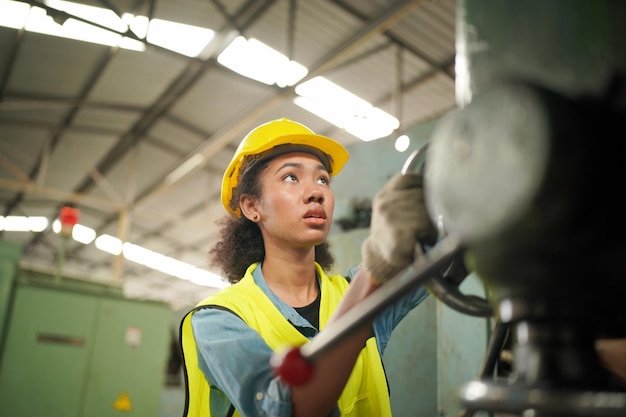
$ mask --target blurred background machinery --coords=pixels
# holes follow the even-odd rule
[[[457,35],[456,90],[459,108],[444,116],[434,132],[426,167],[429,204],[436,218],[442,219],[446,230],[464,241],[466,265],[484,280],[496,318],[510,328],[512,367],[506,378],[480,378],[462,386],[460,398],[468,413],[482,411],[528,416],[621,416],[626,414],[626,395],[623,375],[626,357],[626,311],[622,302],[626,289],[625,203],[617,191],[626,177],[621,161],[626,153],[626,143],[620,131],[626,116],[626,30],[620,22],[626,17],[626,4],[617,1],[587,2],[544,2],[533,11],[528,3],[464,1],[459,2]],[[615,352],[618,364],[609,373],[602,348],[621,345]]]

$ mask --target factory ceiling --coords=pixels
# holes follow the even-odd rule
[[[403,128],[430,121],[454,108],[455,0],[132,0],[96,0],[82,3],[109,9],[117,14],[128,13],[209,28],[218,33],[202,58],[191,58],[145,42],[142,52],[40,34],[21,29],[0,26],[0,199],[3,216],[44,216],[53,222],[62,206],[71,205],[80,210],[79,223],[95,230],[97,235],[109,235],[206,270],[208,250],[216,240],[215,220],[225,214],[219,199],[223,172],[241,138],[258,124],[284,116],[302,122],[318,133],[329,136],[348,146],[360,140],[294,104],[294,87],[269,86],[237,74],[217,62],[217,56],[236,34],[257,39],[309,68],[308,79],[319,74],[398,118]],[[168,302],[175,310],[195,303],[216,289],[166,274],[98,249],[94,243],[84,244],[68,239],[63,246],[63,238],[49,227],[41,232],[0,231],[0,238],[23,246],[22,267],[52,271],[62,266],[63,274],[121,285],[127,297]],[[180,170],[191,159],[197,162],[190,170]],[[172,173],[184,173],[173,180]]]

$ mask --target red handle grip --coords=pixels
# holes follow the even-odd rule
[[[291,386],[298,386],[307,383],[313,375],[314,371],[314,365],[303,356],[299,348],[291,348],[279,354],[275,353],[271,358],[270,362],[275,374],[285,382]]]

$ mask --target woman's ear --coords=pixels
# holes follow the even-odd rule
[[[245,194],[240,196],[239,203],[240,208],[243,216],[252,221],[255,222],[257,221],[259,217],[257,207],[257,203],[256,199],[248,195]]]

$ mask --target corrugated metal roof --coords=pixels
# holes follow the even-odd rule
[[[223,169],[243,135],[260,123],[283,115],[298,120],[320,133],[331,135],[347,146],[358,139],[294,105],[292,89],[281,89],[251,81],[222,67],[214,58],[192,59],[150,45],[143,53],[0,27],[0,195],[4,215],[42,215],[54,220],[59,206],[74,199],[81,210],[81,222],[99,232],[119,236],[128,229],[125,239],[200,267],[206,267],[206,253],[215,238],[215,227],[206,219],[222,216],[219,191]],[[154,2],[153,17],[217,29],[219,39],[232,37],[233,31],[257,38],[310,68],[313,75],[323,75],[392,114],[402,110],[401,120],[404,127],[433,119],[454,107],[455,1],[311,0],[297,2],[293,19],[288,1],[238,1],[171,0]],[[126,296],[167,301],[175,308],[194,303],[212,290],[126,262],[122,279]],[[64,267],[72,275],[104,280],[113,280],[113,256],[92,247],[70,242]],[[55,268],[61,238],[48,230],[39,234],[4,232],[1,238],[25,245],[24,263],[34,267]],[[164,178],[196,151],[208,156],[205,164],[172,187],[165,186]],[[116,12],[149,13],[147,5],[133,11],[134,1],[109,1]],[[401,84],[401,98],[394,93]],[[101,2],[86,3],[101,7]]]

